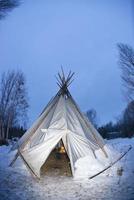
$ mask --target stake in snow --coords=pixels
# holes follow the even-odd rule
[[[40,178],[41,174],[41,170],[44,166],[45,172],[52,167],[56,166],[56,163],[61,163],[66,161],[67,168],[69,169],[72,176],[76,176],[80,175],[79,171],[79,164],[81,160],[88,164],[88,176],[91,177],[100,171],[105,169],[110,164],[113,159],[110,149],[106,146],[103,139],[94,127],[89,121],[82,113],[68,90],[68,86],[71,84],[74,73],[69,72],[68,76],[66,78],[62,69],[62,74],[58,74],[57,83],[60,88],[56,95],[50,101],[39,117],[28,131],[24,135],[12,149],[14,150],[17,149],[17,153],[11,164],[11,166],[20,155],[24,163],[30,171],[32,175],[37,176],[35,177]]]

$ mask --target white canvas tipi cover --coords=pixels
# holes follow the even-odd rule
[[[59,82],[60,88],[59,92],[56,95],[49,103],[37,120],[33,125],[22,137],[18,142],[16,146],[18,150],[18,155],[22,158],[24,162],[30,170],[35,176],[40,177],[40,170],[42,166],[45,162],[52,151],[60,140],[62,139],[65,148],[67,153],[70,160],[72,173],[74,175],[75,166],[75,162],[80,158],[89,155],[93,154],[95,157],[95,150],[101,149],[104,154],[107,155],[104,149],[104,141],[97,131],[93,126],[80,111],[78,107],[72,97],[67,88],[70,82],[72,75],[71,73],[66,80],[63,73],[63,78],[59,75],[61,82]]]

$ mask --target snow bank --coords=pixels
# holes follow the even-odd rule
[[[7,145],[0,146],[0,169],[8,169],[12,171],[13,170],[15,171],[12,173],[18,172],[23,175],[30,175],[29,171],[28,170],[24,164],[21,158],[19,157],[15,162],[13,167],[9,167],[9,166],[11,162],[14,158],[14,157],[17,152],[15,149],[15,151],[11,151],[12,145],[11,143],[10,145],[6,146]]]
[[[4,145],[2,146],[0,146],[0,167],[4,168],[7,167],[15,154],[15,152],[9,153],[11,148],[11,147],[9,144],[8,146]]]
[[[130,147],[130,142],[132,146],[133,145],[134,139],[124,139],[120,138],[122,139],[110,140],[114,143],[108,144],[106,144],[104,148],[108,155],[108,159],[101,150],[96,151],[96,160],[94,156],[94,155],[91,154],[91,155],[78,159],[75,164],[75,174],[74,178],[75,180],[80,179],[87,179],[92,176],[96,174],[101,171],[107,167],[112,163],[118,159],[122,154],[123,153]],[[100,175],[109,175],[112,171],[110,170],[108,170],[104,173]],[[121,168],[120,163],[117,163],[118,169],[120,166]],[[114,167],[115,166],[111,167],[114,168]]]

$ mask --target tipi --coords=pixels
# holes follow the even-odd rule
[[[78,159],[88,155],[94,155],[95,160],[96,158],[95,150],[101,149],[103,154],[107,157],[107,152],[103,149],[105,144],[103,139],[97,131],[89,121],[80,110],[69,92],[68,87],[71,84],[74,73],[70,71],[67,77],[65,77],[63,70],[61,74],[58,73],[57,83],[60,88],[57,94],[50,101],[46,107],[32,126],[20,139],[14,148],[18,150],[16,155],[14,159],[11,164],[12,165],[19,155],[34,176],[40,178],[40,169],[45,163],[48,157],[55,147],[61,140],[70,161],[72,175],[74,175],[75,167],[75,163]]]

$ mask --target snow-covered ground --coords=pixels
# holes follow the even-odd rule
[[[15,200],[19,199],[20,200],[53,200],[64,200],[62,199],[73,200],[77,199],[86,200],[109,200],[134,200],[134,138],[132,139],[117,139],[106,141],[112,152],[111,157],[115,158],[118,157],[119,153],[123,153],[131,144],[132,148],[128,154],[111,168],[106,171],[102,174],[90,180],[88,177],[90,174],[90,170],[94,170],[95,165],[87,158],[80,160],[76,163],[76,176],[74,179],[70,177],[56,176],[46,176],[42,177],[40,181],[33,179],[23,164],[21,160],[19,160],[15,163],[14,167],[7,167],[12,159],[15,152],[11,152],[9,153],[11,146],[1,146],[0,149],[0,200],[8,200],[10,199]],[[119,169],[123,169],[122,173],[119,173],[122,171]]]

